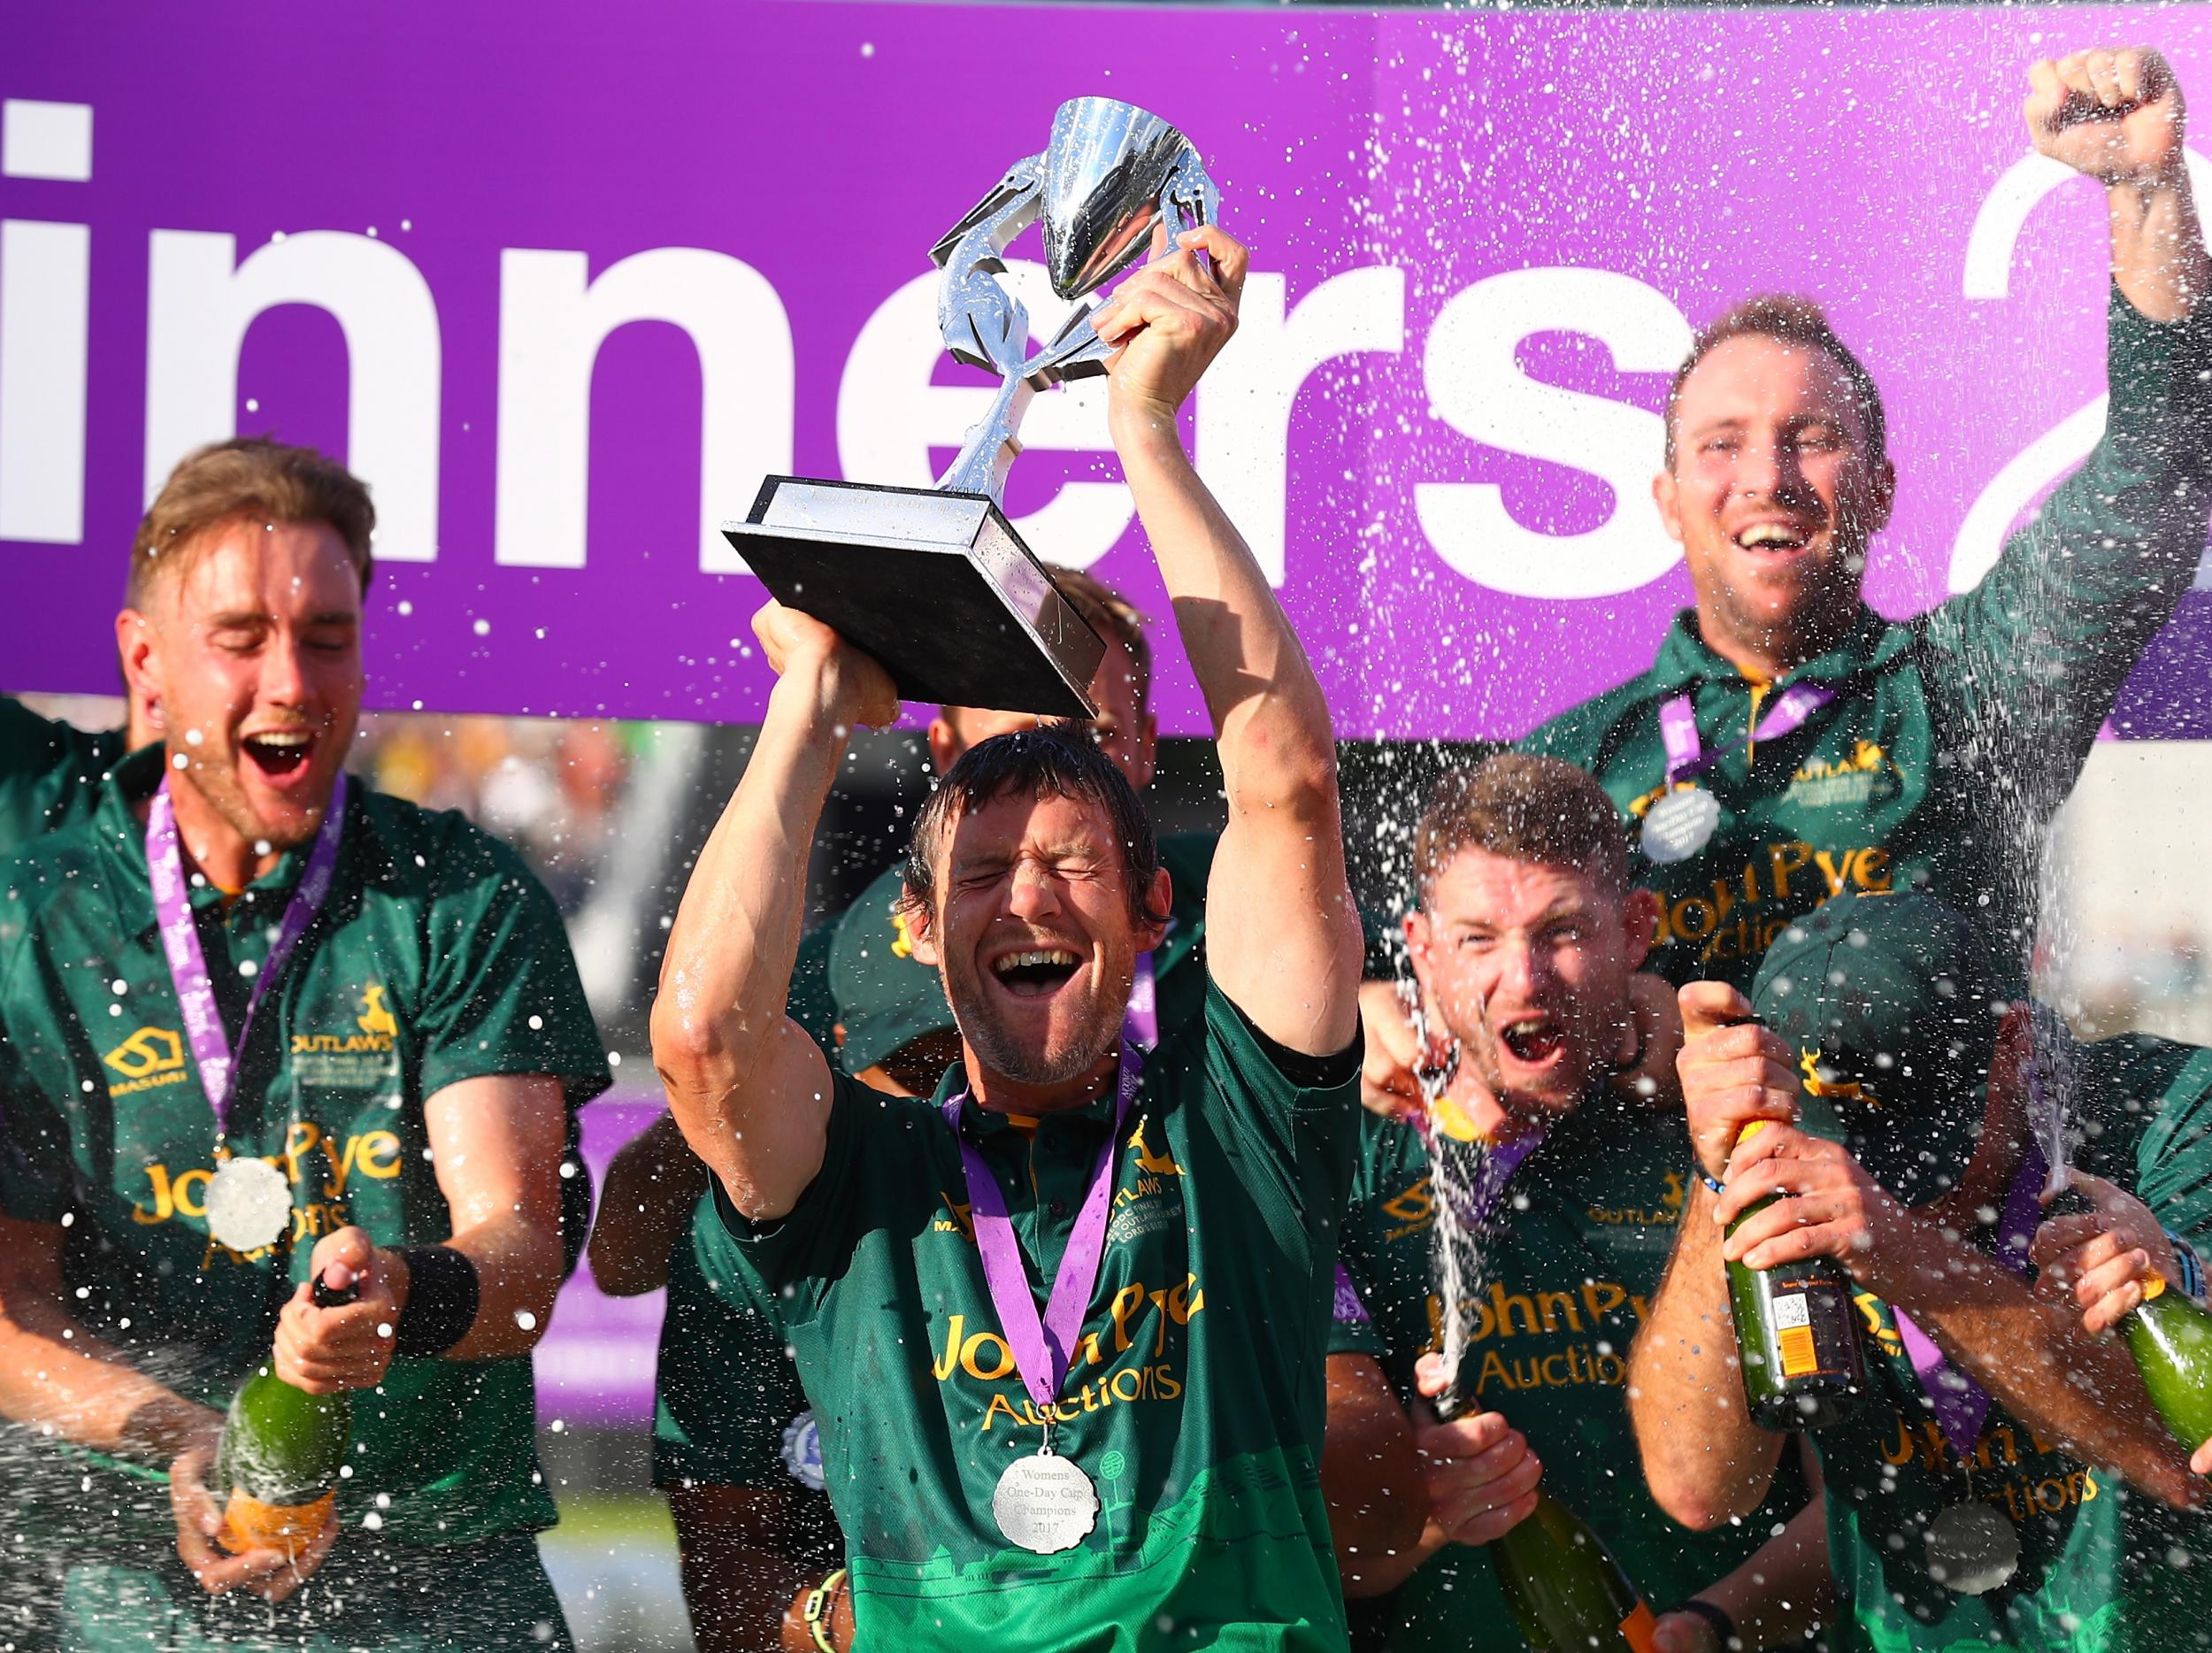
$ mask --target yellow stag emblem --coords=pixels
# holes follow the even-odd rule
[[[357,1019],[357,1025],[365,1034],[396,1037],[399,1031],[395,1016],[384,1003],[385,988],[378,983],[366,986],[362,1000],[362,1013]]]

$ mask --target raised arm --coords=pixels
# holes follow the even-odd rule
[[[784,1011],[801,933],[808,857],[817,822],[855,723],[886,724],[897,715],[896,693],[883,669],[818,621],[772,602],[755,616],[754,628],[779,675],[751,759],[692,872],[669,938],[649,1026],[654,1059],[684,1138],[749,1219],[766,1222],[788,1213],[822,1165],[833,1088],[829,1065],[818,1047]]]
[[[1309,661],[1248,547],[1190,465],[1176,424],[1176,411],[1232,334],[1248,263],[1247,250],[1217,227],[1185,232],[1173,249],[1127,281],[1094,318],[1099,335],[1119,344],[1110,370],[1109,413],[1113,439],[1173,608],[1179,634],[1210,715],[1225,777],[1229,820],[1212,865],[1207,897],[1208,963],[1216,981],[1267,1036],[1293,1049],[1320,1056],[1341,1050],[1356,1031],[1363,939],[1345,876],[1330,716]]]
[[[2087,460],[2008,542],[1998,563],[1976,589],[1946,604],[1929,620],[1928,643],[1947,664],[1936,676],[1939,703],[1991,750],[1993,771],[2029,819],[2040,820],[2064,800],[2124,680],[2189,588],[2206,546],[2212,458],[2212,320],[2200,307],[2212,276],[2186,172],[2182,91],[2161,54],[2147,49],[2091,51],[2033,65],[2024,115],[2038,150],[2098,180],[2106,187],[2113,282],[2108,306],[2108,408],[2102,436]]]

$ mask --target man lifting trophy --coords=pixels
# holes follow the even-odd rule
[[[1110,349],[1092,328],[1092,307],[1079,308],[1044,348],[1032,356],[1027,310],[1000,284],[1007,246],[1040,219],[1050,285],[1062,299],[1083,299],[1142,257],[1164,220],[1171,233],[1216,221],[1218,196],[1196,152],[1176,127],[1126,103],[1083,96],[1059,107],[1046,150],[1018,161],[932,250],[943,273],[938,303],[940,330],[954,358],[998,373],[1001,387],[944,476],[930,489],[769,476],[745,521],[726,525],[723,532],[780,602],[818,618],[886,665],[902,699],[1086,718],[1094,715],[1085,691],[1102,656],[1103,643],[1061,596],[1000,504],[1029,401],[1060,381],[1102,374]]]

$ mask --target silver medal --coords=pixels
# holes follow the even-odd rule
[[[993,1495],[993,1515],[1006,1538],[1019,1548],[1041,1555],[1056,1554],[1078,1545],[1094,1527],[1101,1503],[1091,1480],[1079,1467],[1056,1454],[1048,1451],[1014,1460],[1001,1475]]]
[[[1960,1594],[1978,1595],[1999,1587],[2011,1578],[2019,1565],[2019,1542],[2014,1526],[2006,1517],[1978,1498],[1945,1508],[1932,1520],[1925,1536],[1925,1557],[1931,1578]]]
[[[1655,802],[1646,812],[1640,836],[1641,848],[1647,859],[1655,865],[1670,865],[1684,861],[1701,850],[1711,839],[1719,822],[1721,808],[1714,794],[1700,787],[1678,787]]]
[[[204,1205],[209,1234],[215,1241],[234,1251],[249,1254],[274,1244],[284,1234],[291,1216],[291,1193],[284,1172],[259,1157],[233,1156],[217,1165],[205,1194]]]

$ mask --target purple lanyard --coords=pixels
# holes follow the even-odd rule
[[[1548,1121],[1510,1142],[1486,1150],[1472,1188],[1463,1195],[1447,1183],[1444,1189],[1454,1218],[1463,1231],[1477,1232],[1485,1228],[1515,1169],[1540,1146],[1550,1129]],[[1432,1159],[1438,1156],[1432,1137],[1430,1142]]]
[[[1939,1347],[1901,1309],[1892,1307],[1897,1327],[1916,1373],[1947,1440],[1962,1460],[1970,1457],[1977,1449],[1991,1397],[1980,1384],[1953,1366]],[[2040,1145],[2031,1142],[2008,1195],[2000,1222],[1997,1259],[2015,1274],[2024,1274],[2028,1264],[2028,1244],[2039,1218],[2039,1193],[2047,1172]]]
[[[227,1112],[234,1086],[233,1048],[224,1027],[189,903],[166,775],[150,806],[146,839],[148,866],[165,953],[203,1089],[217,1119],[219,1142],[227,1131]],[[277,936],[253,982],[237,1048],[244,1049],[256,1011],[326,899],[331,887],[346,812],[348,782],[341,772],[297,884],[283,915]]]
[[[965,1088],[945,1102],[941,1110],[962,1152],[980,1264],[1020,1379],[1033,1403],[1048,1412],[1055,1404],[1094,1288],[1102,1255],[1117,1149],[1141,1077],[1141,1056],[1125,1039],[1120,1053],[1113,1122],[1095,1159],[1087,1196],[1067,1242],[1041,1320],[1022,1253],[995,1175],[961,1128],[960,1111],[970,1093]]]
[[[1148,1053],[1156,1049],[1159,1042],[1156,985],[1152,953],[1148,950],[1137,956],[1130,998],[1125,1013],[1124,1035],[1140,1049]]]
[[[1836,690],[1826,685],[1801,680],[1782,692],[1765,717],[1760,719],[1747,737],[1709,754],[1701,754],[1693,696],[1685,692],[1662,704],[1660,725],[1667,757],[1666,780],[1670,786],[1699,775],[1740,746],[1777,739],[1798,730],[1813,714],[1834,698]]]

